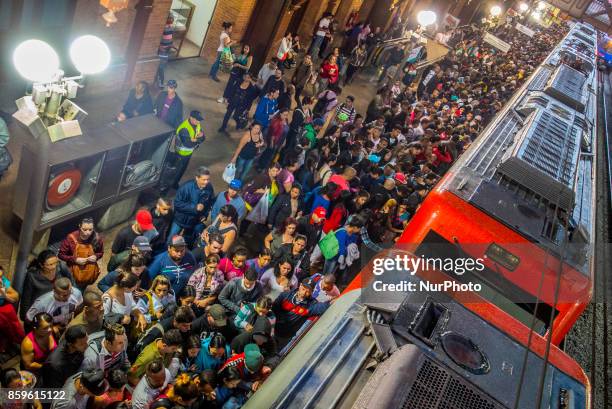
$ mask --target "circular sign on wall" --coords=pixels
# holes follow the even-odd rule
[[[74,168],[62,172],[57,175],[52,176],[49,182],[49,188],[47,194],[47,202],[50,207],[62,206],[68,203],[75,195],[79,188],[82,176],[79,170]]]

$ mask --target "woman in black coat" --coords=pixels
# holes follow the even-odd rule
[[[27,271],[20,300],[19,316],[25,322],[26,313],[37,298],[46,293],[52,291],[55,280],[61,277],[68,277],[72,282],[72,276],[64,263],[60,261],[55,253],[50,250],[44,250],[29,265]]]
[[[270,229],[275,228],[279,228],[285,221],[289,217],[297,218],[301,216],[300,210],[302,203],[300,196],[302,191],[301,185],[294,183],[288,193],[284,193],[279,195],[274,202],[271,208],[269,209],[267,222]]]

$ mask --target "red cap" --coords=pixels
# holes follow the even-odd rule
[[[398,172],[399,173],[395,173],[394,178],[398,183],[403,184],[401,185],[407,184],[407,180],[406,176],[402,173]]]
[[[149,211],[145,210],[139,210],[136,215],[136,221],[142,230],[142,231],[146,231],[154,229],[153,221],[152,216]]]
[[[313,214],[317,216],[320,219],[325,219],[326,217],[326,210],[324,207],[320,206],[316,208],[315,208],[313,212]]]

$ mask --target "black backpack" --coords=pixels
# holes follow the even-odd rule
[[[330,91],[329,90],[324,94],[323,98],[318,99],[313,109],[313,116],[314,118],[323,117],[326,111],[327,104],[333,99],[328,97]]]

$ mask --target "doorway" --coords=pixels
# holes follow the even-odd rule
[[[253,13],[249,21],[247,29],[243,38],[243,43],[250,46],[253,59],[251,68],[253,72],[258,72],[265,62],[265,58],[270,48],[280,20],[286,9],[286,2],[289,0],[258,0]]]
[[[174,18],[174,24],[173,45],[175,49],[173,56],[176,59],[196,57],[199,56],[211,22],[217,2],[217,0],[173,0],[170,11],[170,13]]]

